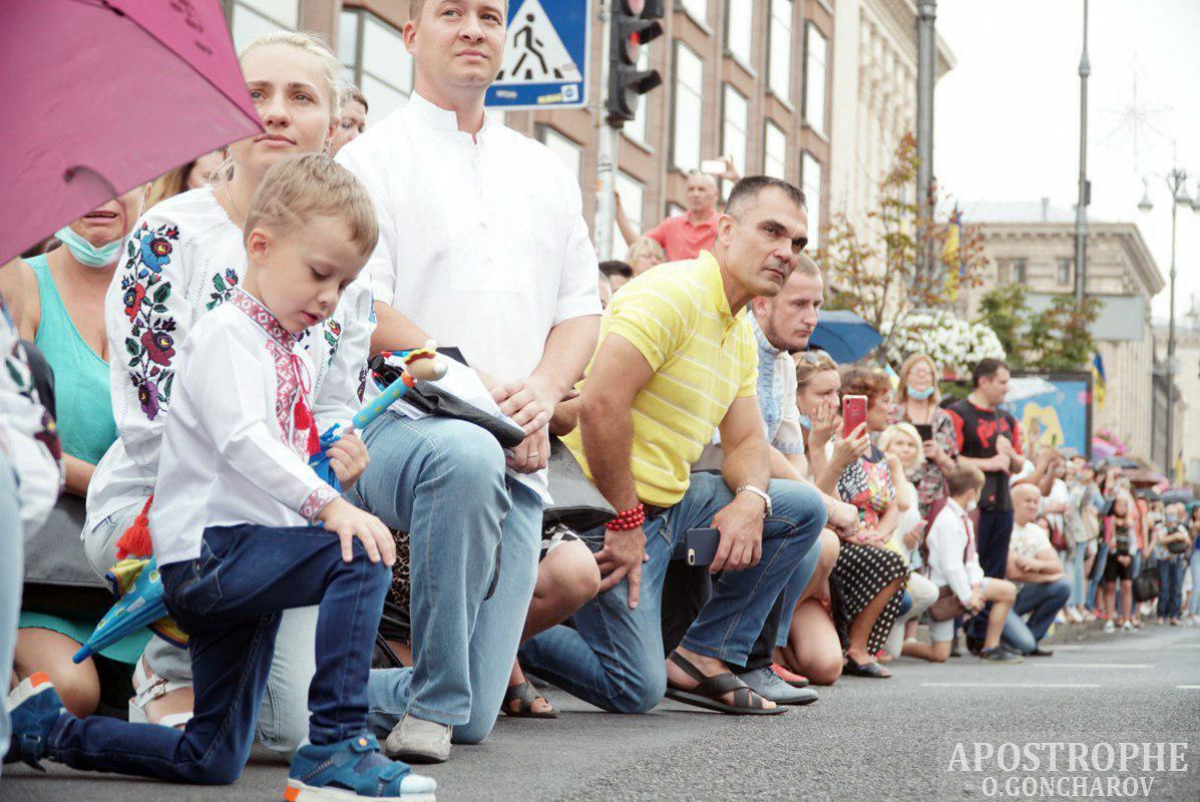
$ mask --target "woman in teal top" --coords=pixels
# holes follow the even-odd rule
[[[54,371],[56,417],[63,448],[65,493],[85,498],[96,465],[118,436],[112,412],[103,304],[124,240],[140,214],[145,187],[139,187],[93,211],[56,233],[63,246],[20,265],[13,309],[23,338],[34,341]],[[13,670],[20,679],[36,671],[45,671],[55,684],[68,710],[83,717],[95,711],[100,697],[100,682],[96,664],[92,659],[75,666],[71,658],[91,632],[99,617],[68,618],[35,611],[22,611]],[[101,657],[125,665],[129,671],[140,655],[149,635],[144,630],[99,653]],[[68,539],[77,544],[82,557],[84,546],[82,540]],[[49,526],[62,523],[63,517],[52,517]]]

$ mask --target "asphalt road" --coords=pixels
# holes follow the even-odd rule
[[[1131,798],[1193,802],[1200,800],[1200,628],[1160,628],[1150,625],[1141,635],[1089,636],[1090,642],[1059,643],[1055,657],[1012,666],[986,665],[968,656],[937,666],[904,659],[893,665],[895,677],[884,681],[847,678],[822,693],[818,704],[773,718],[744,719],[697,712],[670,702],[647,716],[626,717],[603,714],[554,690],[547,692],[564,713],[557,721],[502,720],[484,745],[456,748],[449,764],[425,770],[439,781],[438,802],[533,800],[788,800],[972,800],[994,798]],[[216,800],[279,800],[286,777],[284,764],[256,753],[238,784],[225,788],[195,788],[77,772],[54,765],[46,777],[25,767],[7,767],[0,785],[1,802]],[[1046,771],[1047,751],[1035,773],[1005,772],[995,758],[980,771],[948,772],[950,766],[971,768],[976,742],[1006,754],[1000,744],[1081,743],[1103,765],[1108,743],[1187,742],[1179,756],[1187,771],[1148,771],[1136,756],[1124,772],[1109,770]],[[1124,795],[1141,780],[1137,796]]]

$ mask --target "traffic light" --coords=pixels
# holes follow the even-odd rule
[[[637,66],[640,47],[664,33],[658,20],[665,14],[663,0],[614,0],[609,55],[609,75],[607,109],[609,123],[618,126],[634,118],[639,96],[660,85],[663,79],[656,70],[639,70]]]

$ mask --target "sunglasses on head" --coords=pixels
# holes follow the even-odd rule
[[[823,350],[812,350],[796,353],[796,358],[811,364],[819,364],[822,358],[827,359],[831,362],[837,363],[828,353]]]

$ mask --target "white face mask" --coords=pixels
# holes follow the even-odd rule
[[[974,511],[977,507],[977,501],[972,499],[966,506],[965,510],[969,513]]]

